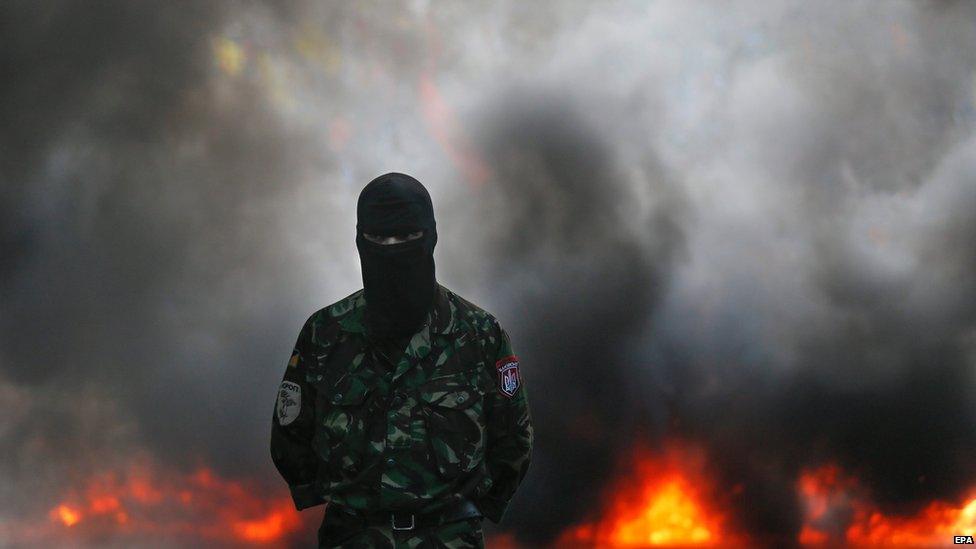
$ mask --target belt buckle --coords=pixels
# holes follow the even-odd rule
[[[397,525],[397,513],[391,513],[391,526],[394,531],[407,531],[415,529],[415,515],[410,513],[410,522],[409,526],[401,527]]]

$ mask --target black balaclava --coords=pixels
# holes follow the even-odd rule
[[[382,339],[404,337],[420,329],[433,305],[437,285],[435,277],[433,252],[437,239],[436,229],[431,199],[425,187],[415,179],[402,173],[389,173],[375,178],[360,193],[357,208],[357,246],[360,256],[366,304],[366,326],[371,336]],[[422,238],[400,243],[383,245],[364,239],[363,233],[386,237],[413,233],[423,231]]]

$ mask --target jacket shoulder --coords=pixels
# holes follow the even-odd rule
[[[319,312],[331,319],[339,320],[357,314],[361,314],[365,306],[364,291],[361,289],[346,297],[321,309]]]
[[[314,340],[321,340],[330,339],[336,335],[340,327],[346,325],[360,325],[362,318],[362,314],[365,307],[365,301],[363,297],[363,290],[359,290],[346,297],[322,308],[314,312],[306,322],[304,330],[308,331],[310,336]]]
[[[473,331],[480,334],[488,334],[493,332],[499,328],[498,322],[495,316],[479,306],[448,289],[444,288],[448,299],[454,309],[455,321],[459,328],[466,331]]]

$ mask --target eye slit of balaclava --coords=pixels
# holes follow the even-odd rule
[[[423,238],[424,230],[413,232],[388,236],[376,235],[364,232],[363,233],[363,238],[370,242],[381,245],[390,245],[403,243]]]

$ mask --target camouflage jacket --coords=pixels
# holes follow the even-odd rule
[[[472,499],[488,519],[499,521],[529,465],[533,434],[526,393],[509,339],[493,316],[441,286],[427,324],[413,336],[396,364],[382,362],[386,357],[369,343],[363,326],[364,300],[362,290],[313,314],[302,328],[279,390],[272,427],[271,452],[274,463],[290,487],[297,508],[301,509],[325,502],[364,511],[388,510],[430,512],[466,497]]]

